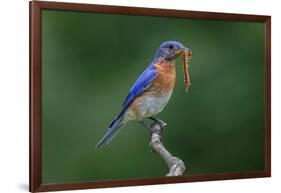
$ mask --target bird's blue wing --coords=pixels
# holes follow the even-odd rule
[[[122,106],[122,109],[119,116],[123,116],[121,115],[126,111],[133,101],[145,91],[150,85],[157,75],[157,70],[155,66],[154,65],[150,65],[139,77],[129,91],[129,92]]]
[[[104,136],[98,143],[96,147],[100,148],[104,146],[109,143],[113,136],[117,134],[117,133],[123,126],[122,121],[124,114],[128,108],[136,98],[142,94],[151,84],[154,79],[155,79],[157,75],[157,71],[154,65],[150,65],[139,77],[129,91],[128,95],[125,100],[122,106],[122,109],[117,118],[113,120]]]

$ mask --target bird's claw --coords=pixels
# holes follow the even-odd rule
[[[149,117],[149,119],[153,120],[155,125],[156,122],[162,129],[166,126],[168,126],[166,125],[168,124],[163,121],[159,119],[153,117]]]
[[[167,123],[163,121],[158,119],[157,121],[156,119],[156,123],[159,124],[162,129],[166,126],[167,126]]]
[[[160,126],[158,127],[153,127],[153,126],[152,124],[151,131],[151,136],[153,133],[157,133],[160,137],[161,135],[161,131],[162,133],[163,128],[159,123],[155,123],[153,124],[157,124]]]
[[[161,137],[161,134],[164,128],[164,127],[168,124],[163,121],[159,119],[153,118],[154,122],[151,126],[151,134],[156,133]],[[157,124],[159,126],[154,126]]]

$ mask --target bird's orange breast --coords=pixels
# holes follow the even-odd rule
[[[176,76],[175,63],[157,63],[159,64],[155,64],[155,66],[157,70],[157,76],[153,82],[152,88],[153,87],[160,89],[161,91],[165,91],[169,92],[173,90],[175,83]]]
[[[139,119],[143,118],[144,117],[148,117],[158,113],[161,112],[164,107],[168,101],[172,93],[175,83],[176,74],[175,65],[174,63],[158,63],[160,64],[155,64],[155,66],[157,70],[157,75],[150,86],[149,87],[143,94],[135,99],[131,106],[129,110],[130,113]]]

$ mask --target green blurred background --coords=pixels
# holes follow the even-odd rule
[[[43,10],[42,15],[42,152],[42,183],[61,183],[136,178],[148,178],[165,175],[168,171],[163,161],[149,149],[149,132],[137,122],[129,122],[105,149],[95,150],[95,145],[103,135],[112,119],[117,115],[129,89],[139,75],[151,61],[158,47],[163,41],[177,40],[193,50],[193,57],[190,63],[191,86],[187,95],[185,91],[181,58],[177,62],[177,82],[172,98],[164,110],[157,116],[169,124],[163,131],[163,142],[170,152],[184,161],[188,169],[187,175],[264,170],[264,164],[264,56],[264,27],[262,23],[185,19],[162,17],[132,16],[48,10]]]

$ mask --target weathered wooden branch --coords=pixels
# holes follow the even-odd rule
[[[153,150],[162,157],[166,164],[169,170],[169,173],[165,176],[180,176],[184,174],[186,169],[183,161],[178,158],[173,156],[164,146],[161,141],[161,138],[162,127],[165,126],[163,123],[161,128],[161,126],[158,122],[155,123],[151,125],[152,129],[151,140],[150,138],[150,143],[152,150]]]

